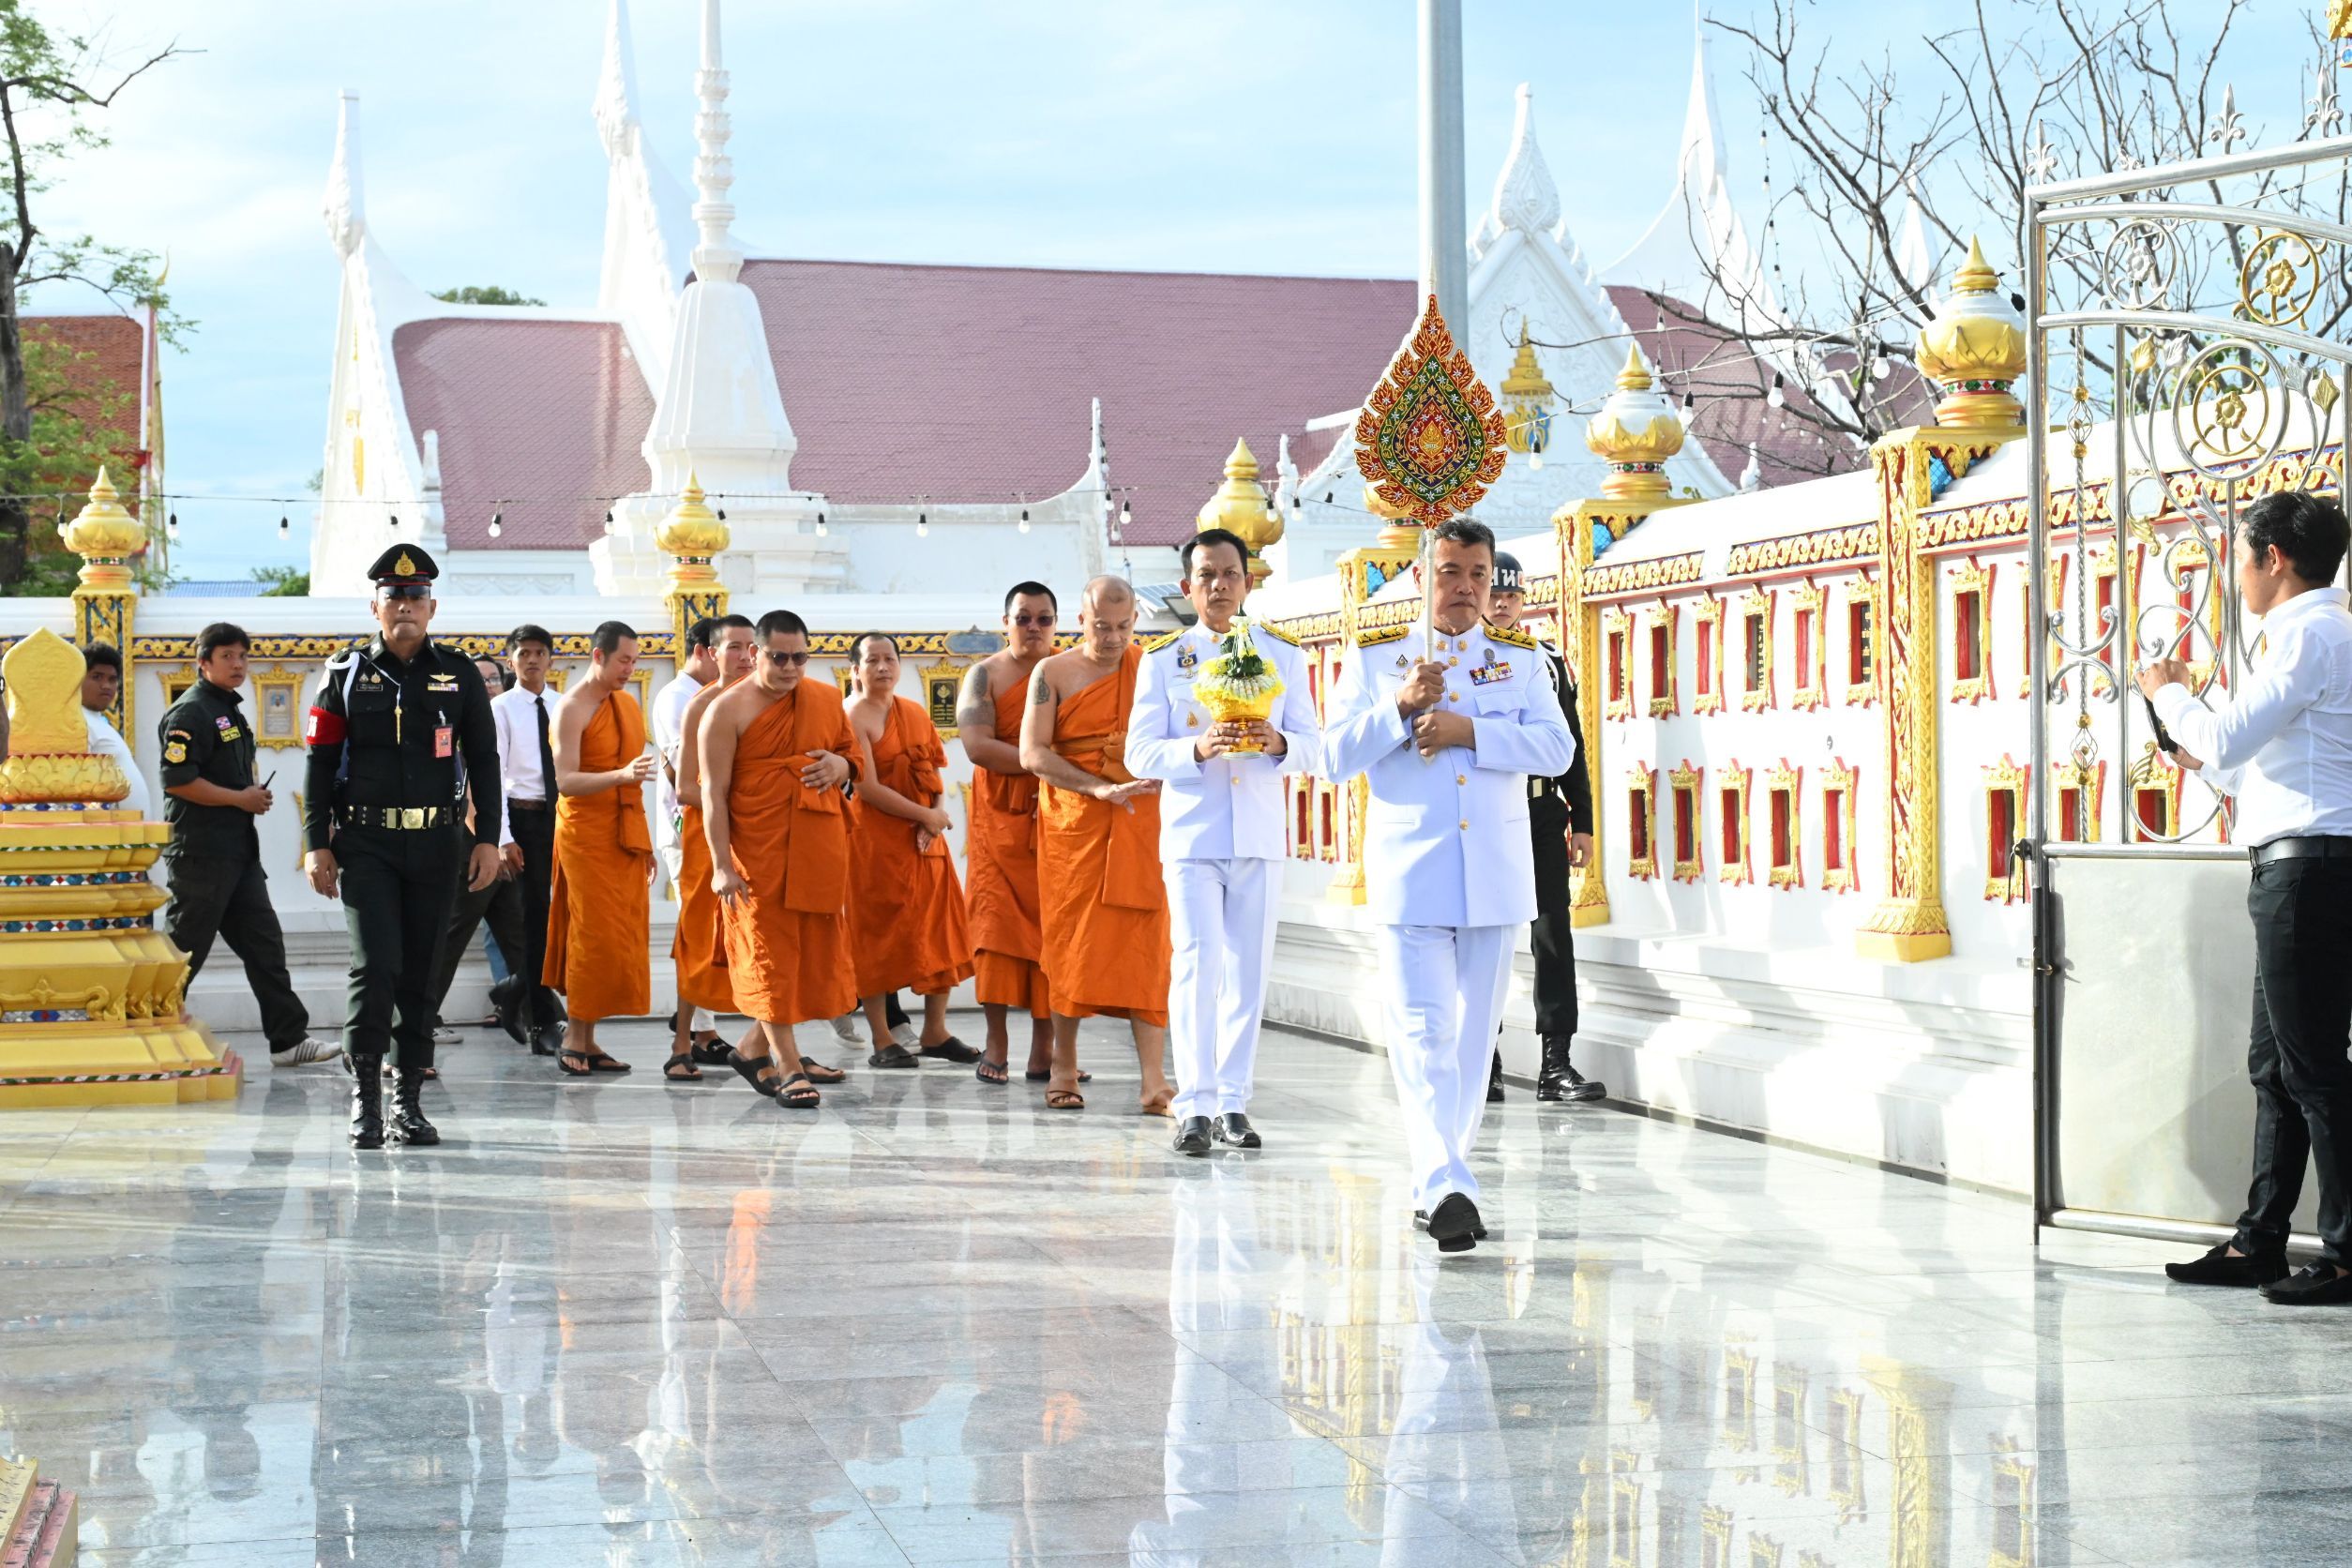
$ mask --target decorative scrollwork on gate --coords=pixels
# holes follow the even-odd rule
[[[2286,230],[2268,233],[2250,249],[2239,273],[2239,307],[2249,320],[2269,325],[2287,326],[2301,323],[2317,299],[2323,279],[2320,253],[2325,245]]]

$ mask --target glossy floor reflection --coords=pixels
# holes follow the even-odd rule
[[[2253,1295],[2170,1289],[2155,1266],[2179,1249],[2069,1236],[2035,1254],[2022,1206],[1592,1108],[1542,1108],[1516,1093],[1485,1141],[1490,1243],[1443,1266],[1411,1229],[1385,1063],[1332,1044],[1272,1037],[1256,1108],[1267,1152],[1177,1161],[1165,1122],[1137,1119],[1124,1044],[1090,1034],[1091,1108],[1048,1115],[1038,1086],[981,1087],[965,1068],[853,1076],[816,1117],[779,1112],[732,1081],[665,1087],[652,1028],[618,1032],[638,1074],[573,1085],[490,1033],[471,1032],[429,1102],[449,1141],[439,1150],[354,1156],[342,1142],[339,1075],[256,1067],[235,1106],[11,1113],[0,1122],[0,1449],[32,1454],[83,1494],[84,1562],[287,1564],[1651,1564],[1718,1568],[2343,1561],[2351,1530],[2352,1314],[2273,1310]]]

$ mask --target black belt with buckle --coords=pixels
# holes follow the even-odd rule
[[[2258,867],[2279,860],[2300,858],[2352,859],[2352,837],[2335,836],[2314,836],[2279,838],[2252,848],[2250,854],[2252,864]]]
[[[456,811],[450,807],[398,807],[343,805],[337,807],[336,818],[340,825],[411,831],[453,825],[459,820]]]
[[[550,807],[549,801],[536,799],[517,799],[509,798],[506,804],[510,809],[529,812],[549,810]]]
[[[1558,789],[1557,780],[1553,777],[1542,776],[1527,776],[1528,798],[1531,801],[1555,794]]]

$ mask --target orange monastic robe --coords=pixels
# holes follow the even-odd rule
[[[649,908],[648,873],[653,851],[639,784],[626,784],[594,795],[561,797],[557,805],[544,984],[565,994],[569,1016],[581,1022],[650,1012]],[[647,732],[636,699],[625,690],[608,696],[583,729],[579,771],[598,772],[621,768],[644,752]]]
[[[1112,805],[1047,784],[1040,791],[1039,879],[1045,957],[1053,1013],[1067,1017],[1106,1015],[1165,1025],[1170,976],[1170,926],[1159,855],[1160,804],[1156,793]],[[1130,644],[1115,675],[1101,679],[1059,704],[1053,744],[1056,753],[1089,773],[1120,783],[1134,778],[1123,763],[1124,741],[1142,650]]]
[[[682,804],[679,914],[671,949],[681,1005],[724,1014],[737,1011],[720,944],[721,906],[711,886],[713,863],[703,825],[703,813],[699,804]]]
[[[852,905],[857,991],[867,997],[908,987],[924,997],[947,990],[975,972],[964,897],[947,843],[938,837],[924,852],[915,850],[917,824],[861,803],[852,849],[855,893]],[[904,696],[895,697],[882,734],[871,748],[878,781],[920,805],[935,806],[943,791],[944,748],[934,724],[921,706]]]
[[[975,989],[980,1003],[1026,1009],[1035,1018],[1046,1018],[1051,1010],[1043,958],[1038,873],[1038,780],[1027,775],[1007,776],[975,768],[967,831],[967,879],[970,934],[975,952]],[[1025,682],[995,695],[996,736],[1017,746],[1026,700]]]
[[[723,909],[724,960],[736,1008],[761,1022],[790,1024],[842,1016],[856,1005],[846,909],[851,864],[848,806],[838,789],[804,789],[799,775],[819,749],[856,755],[840,692],[828,679],[803,678],[791,695],[772,703],[746,727],[737,744],[729,804],[731,863],[747,890]]]

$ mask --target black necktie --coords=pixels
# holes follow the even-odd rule
[[[556,771],[550,745],[548,716],[543,692],[533,695],[536,722],[539,762],[542,769],[543,799],[551,804],[556,798]]]

